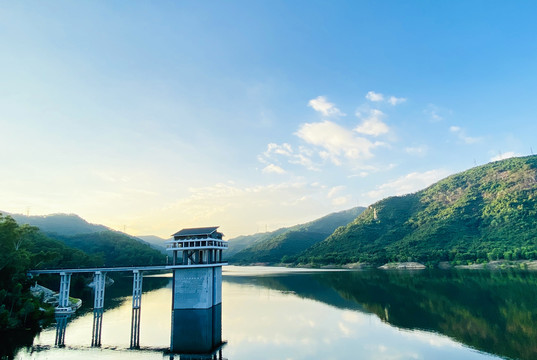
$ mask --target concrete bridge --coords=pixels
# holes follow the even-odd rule
[[[131,266],[84,268],[46,269],[29,270],[29,276],[36,276],[42,274],[60,274],[59,302],[56,311],[58,322],[56,345],[64,345],[66,320],[74,311],[69,302],[70,283],[72,274],[93,273],[94,295],[94,320],[92,345],[100,346],[100,333],[105,292],[106,274],[113,272],[132,272],[133,276],[131,339],[131,347],[135,348],[139,347],[139,327],[141,304],[143,273],[152,272],[173,272],[172,297],[172,322],[176,322],[187,313],[190,319],[193,311],[198,317],[215,319],[214,311],[216,311],[221,319],[221,296],[222,266],[227,265],[222,259],[222,250],[227,249],[227,242],[222,240],[222,234],[216,231],[218,227],[183,229],[175,234],[173,239],[166,242],[167,250],[171,252],[171,264],[151,266]],[[221,346],[221,320],[211,323],[212,329],[206,329],[203,323],[187,329],[177,328],[176,332],[172,323],[171,351],[185,351],[189,353],[205,353]],[[213,329],[220,324],[219,332]]]

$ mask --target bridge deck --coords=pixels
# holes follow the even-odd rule
[[[94,273],[99,271],[102,272],[128,272],[137,270],[140,271],[171,271],[175,269],[187,268],[191,268],[216,267],[228,265],[227,261],[226,263],[203,264],[193,265],[159,265],[153,266],[113,267],[91,268],[77,268],[55,269],[31,270],[27,272],[32,275],[45,274],[74,273]]]

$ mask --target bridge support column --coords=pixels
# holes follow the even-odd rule
[[[94,275],[94,292],[95,290],[94,297],[94,309],[102,309],[104,306],[104,302],[105,284],[106,274],[101,272],[102,271],[96,271]]]
[[[64,313],[62,314],[57,314],[56,317],[56,330],[55,345],[59,347],[64,347],[65,345],[65,333],[68,320],[70,316],[70,314],[68,313]]]
[[[94,309],[93,327],[92,330],[92,341],[91,346],[94,347],[100,347],[101,345],[102,324],[103,318],[103,308]]]
[[[69,305],[69,293],[70,287],[71,273],[61,272],[60,275],[60,285],[58,307],[56,308],[56,312],[69,312],[71,309]]]
[[[143,275],[142,277],[142,272],[138,270],[133,270],[133,297],[132,310],[131,331],[130,348],[139,348],[140,336],[140,329],[141,307],[142,285]]]

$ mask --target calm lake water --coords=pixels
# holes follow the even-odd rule
[[[537,359],[537,274],[529,272],[434,271],[428,270],[414,272],[380,271],[318,271],[255,267],[228,267],[223,268],[222,339],[228,342],[222,349],[223,357],[230,360],[275,359],[494,359],[502,358]],[[169,354],[171,325],[171,278],[145,276],[140,325],[140,350],[130,350],[132,305],[130,279],[117,280],[115,284],[106,288],[105,312],[102,316],[101,347],[91,347],[94,316],[89,303],[68,321],[65,331],[65,347],[55,347],[56,331],[55,325],[35,336],[32,347],[18,349],[15,359],[159,359],[184,358]]]

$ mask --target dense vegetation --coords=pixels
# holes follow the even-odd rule
[[[0,330],[28,328],[35,329],[39,328],[39,323],[51,309],[30,294],[31,281],[26,274],[29,269],[92,267],[97,266],[143,265],[161,264],[165,263],[165,255],[139,240],[120,233],[107,230],[88,234],[81,234],[69,236],[53,234],[45,234],[36,227],[26,224],[20,225],[9,215],[5,216],[0,213]],[[72,286],[72,290],[80,289],[82,293],[87,281],[82,277],[75,277]],[[48,285],[57,282],[56,278],[41,276],[39,282]],[[71,228],[76,233],[80,232],[75,228]]]
[[[160,265],[165,263],[167,257],[161,252],[153,248],[148,244],[138,239],[122,233],[108,230],[96,233],[85,234],[70,236],[55,236],[55,238],[65,243],[67,246],[82,250],[86,253],[98,255],[102,260],[104,266],[123,266],[146,265]]]
[[[67,245],[81,250],[87,253],[96,254],[102,258],[102,263],[108,266],[148,264],[161,264],[165,262],[165,253],[164,240],[156,237],[151,237],[151,242],[119,232],[114,231],[102,225],[92,224],[74,214],[55,214],[43,216],[27,216],[19,214],[9,214],[20,224],[28,224],[37,227],[51,238],[60,240]]]
[[[330,214],[314,221],[304,224],[285,229],[280,229],[272,233],[258,234],[251,236],[258,236],[253,243],[231,257],[229,262],[242,264],[247,263],[274,263],[287,262],[289,258],[293,257],[305,250],[327,238],[337,228],[347,224],[358,216],[365,209],[361,207],[357,207],[352,209]],[[246,242],[246,237],[242,237],[239,241]],[[236,240],[229,240],[232,243]]]
[[[44,305],[30,294],[29,290],[31,282],[27,275],[27,271],[31,268],[92,266],[100,265],[102,261],[99,257],[86,254],[81,251],[69,248],[61,242],[51,239],[42,233],[37,228],[27,225],[18,225],[12,217],[0,215],[0,330],[19,328],[38,328],[39,322],[45,314],[39,309]]]
[[[288,230],[288,228],[281,228],[271,232],[258,233],[250,235],[246,235],[240,236],[233,238],[228,241],[228,249],[224,253],[224,258],[229,259],[239,252],[259,242],[275,237]]]
[[[460,264],[498,260],[537,259],[537,155],[520,158],[514,158],[488,164],[449,177],[417,193],[384,199],[371,206],[346,227],[339,228],[329,237],[291,260],[297,263],[328,264],[342,264],[356,262],[366,262],[376,264],[401,261],[415,261],[432,264],[442,261],[449,261]]]

